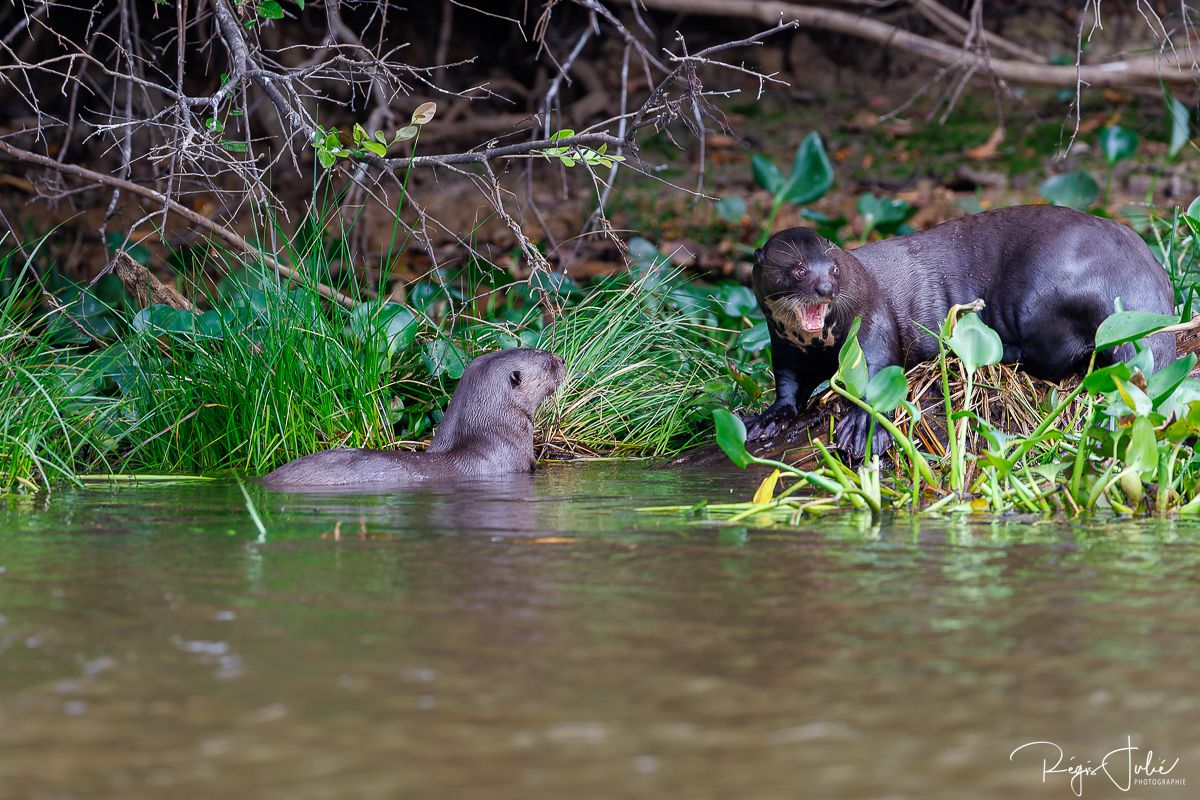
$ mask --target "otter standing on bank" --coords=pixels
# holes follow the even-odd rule
[[[449,403],[442,422],[426,452],[410,452],[339,448],[315,453],[287,463],[262,479],[263,485],[275,490],[347,488],[385,490],[410,486],[423,480],[462,477],[477,477],[532,471],[535,461],[533,443],[533,416],[540,404],[554,392],[564,376],[564,360],[550,352],[534,349],[510,349],[484,355],[472,361],[467,367]]]
[[[1054,381],[1087,367],[1097,328],[1121,300],[1124,309],[1171,314],[1174,310],[1173,290],[1166,273],[1144,242],[1131,230],[1116,222],[1066,208],[1047,206],[1015,206],[950,221],[924,231],[863,246],[848,252],[807,229],[793,228],[777,233],[754,255],[753,286],[769,327],[777,396],[774,405],[748,423],[750,439],[774,435],[807,406],[813,389],[836,373],[839,349],[855,316],[862,320],[858,336],[871,375],[891,364],[908,366],[937,357],[937,340],[924,329],[939,331],[952,305],[983,299],[982,320],[998,332],[1004,346],[1004,362],[1017,362],[1033,376]],[[865,454],[869,415],[855,407],[836,427],[837,446],[855,458]],[[1175,338],[1168,333],[1148,338],[1156,369],[1176,359]],[[1131,357],[1134,348],[1127,344],[1098,354],[1100,365]],[[890,437],[877,427],[875,452],[882,452],[890,443]]]

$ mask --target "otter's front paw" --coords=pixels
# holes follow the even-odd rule
[[[771,438],[781,433],[794,422],[797,416],[797,410],[794,405],[776,403],[757,416],[744,420],[747,432],[746,437],[747,441]]]
[[[865,457],[870,429],[870,414],[856,407],[849,410],[836,426],[835,435],[837,448],[856,462],[860,461]],[[876,424],[873,437],[871,450],[873,455],[881,455],[892,445],[892,437],[882,426]]]

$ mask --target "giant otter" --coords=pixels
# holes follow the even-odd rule
[[[458,384],[430,447],[424,452],[410,452],[339,448],[308,455],[283,465],[262,479],[263,485],[275,490],[346,488],[384,490],[408,486],[424,480],[463,477],[475,477],[531,471],[534,465],[533,416],[540,404],[557,388],[565,372],[562,358],[538,349],[510,349],[484,355],[470,362]]]
[[[936,357],[937,341],[928,331],[939,330],[952,305],[983,299],[982,319],[1001,336],[1005,362],[1017,362],[1035,377],[1056,381],[1087,366],[1098,325],[1113,312],[1118,297],[1124,309],[1173,314],[1173,290],[1166,272],[1134,231],[1116,222],[1062,207],[1018,206],[986,212],[847,251],[807,229],[794,228],[778,232],[754,255],[753,286],[771,335],[777,401],[748,425],[750,438],[774,435],[808,404],[812,390],[835,374],[839,349],[854,317],[862,317],[859,339],[871,375],[889,364],[908,366]],[[838,448],[860,459],[866,448],[868,415],[855,407],[835,430]],[[1157,368],[1176,358],[1174,336],[1159,333],[1148,340]],[[1132,346],[1125,345],[1097,355],[1100,364],[1133,356]],[[876,452],[889,446],[890,437],[877,429]]]

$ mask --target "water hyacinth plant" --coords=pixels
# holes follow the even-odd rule
[[[1116,312],[1099,327],[1095,337],[1095,352],[1135,342],[1135,358],[1096,369],[1094,356],[1086,375],[1056,397],[1026,431],[1008,431],[977,411],[973,399],[978,374],[1001,360],[1000,337],[978,317],[979,304],[955,307],[938,333],[941,401],[924,405],[908,397],[909,382],[899,367],[888,367],[868,380],[855,325],[842,348],[838,371],[830,383],[832,391],[870,413],[875,423],[887,429],[897,444],[892,469],[885,472],[876,454],[854,470],[820,441],[813,441],[822,465],[813,471],[754,457],[746,451],[744,425],[726,409],[713,411],[718,443],[736,465],[762,464],[774,468],[752,502],[707,509],[714,517],[774,521],[827,510],[846,503],[877,515],[888,510],[930,513],[957,511],[1019,511],[1072,516],[1102,508],[1121,513],[1157,512],[1200,513],[1200,455],[1195,445],[1200,429],[1200,381],[1187,377],[1197,362],[1193,353],[1155,370],[1150,351],[1139,343],[1145,336],[1175,327],[1175,316],[1135,312]],[[913,424],[939,404],[946,415],[945,446],[942,454],[932,454],[914,434]],[[899,425],[888,416],[900,408],[908,423]],[[792,483],[777,494],[775,488],[789,477]],[[964,389],[952,393],[951,382]]]

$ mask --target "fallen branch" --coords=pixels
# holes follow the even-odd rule
[[[251,244],[240,235],[157,191],[145,186],[69,163],[61,163],[53,159],[14,146],[0,138],[0,152],[17,161],[34,164],[94,183],[119,189],[149,200],[186,219],[221,239],[239,251],[260,259],[278,273],[300,284],[308,284],[308,278],[298,271]],[[319,294],[348,308],[358,306],[358,301],[323,284],[315,283],[314,287]]]
[[[913,33],[876,19],[835,9],[822,8],[775,0],[640,0],[644,7],[676,13],[748,18],[766,23],[795,22],[801,27],[832,31],[877,42],[944,65],[994,74],[1002,80],[1023,84],[1075,88],[1079,83],[1096,87],[1158,86],[1160,82],[1173,85],[1195,85],[1198,77],[1183,54],[1168,50],[1158,55],[1095,64],[1053,65],[1010,59],[987,58],[983,55]]]

